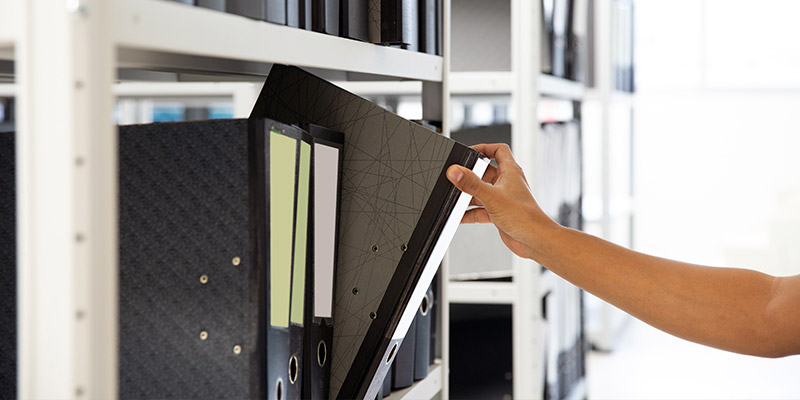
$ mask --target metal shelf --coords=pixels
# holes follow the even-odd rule
[[[448,281],[448,299],[449,303],[465,304],[507,304],[512,305],[517,301],[518,297],[517,293],[519,285],[514,282],[480,281]],[[539,288],[538,293],[541,298],[552,290],[557,279],[556,275],[548,270],[544,270],[539,276],[537,280]]]
[[[334,81],[333,83],[342,88],[353,93],[363,96],[378,95],[396,95],[400,96],[407,95],[414,95],[419,96],[422,92],[422,82],[418,81]]]
[[[583,100],[585,92],[585,87],[583,83],[543,74],[539,76],[539,89],[541,96],[548,97],[570,100]]]
[[[513,282],[502,282],[470,281],[458,282],[450,281],[448,284],[448,299],[449,303],[466,304],[513,304],[517,298],[517,285]]]
[[[455,72],[450,74],[450,89],[452,94],[457,95],[496,94],[510,94],[512,90],[514,79],[513,74],[509,71],[498,71],[494,72]]]
[[[113,38],[119,49],[120,65],[124,67],[161,68],[173,70],[250,75],[266,75],[272,62],[314,68],[361,73],[425,81],[441,81],[443,74],[442,57],[372,44],[260,21],[207,9],[160,0],[114,0],[112,14]]]
[[[442,391],[442,369],[441,360],[436,360],[436,364],[430,366],[427,377],[419,381],[415,382],[412,386],[392,392],[390,396],[385,399],[390,400],[406,400],[433,399]]]

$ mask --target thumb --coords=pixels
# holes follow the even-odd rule
[[[489,184],[484,182],[472,171],[460,165],[451,165],[447,171],[447,178],[460,190],[479,199],[486,194],[486,192],[489,188]]]

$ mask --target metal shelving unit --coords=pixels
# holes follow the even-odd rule
[[[449,32],[449,1],[444,1],[444,57],[410,52],[252,20],[246,18],[160,0],[8,0],[0,3],[0,62],[9,67],[16,86],[18,110],[18,198],[19,398],[117,398],[118,339],[117,140],[111,117],[115,97],[134,90],[124,85],[113,85],[120,69],[140,71],[132,75],[146,78],[151,70],[174,75],[184,73],[211,75],[208,81],[265,76],[273,62],[312,68],[346,78],[353,74],[422,82],[420,88],[425,118],[442,120],[447,133]],[[447,397],[447,324],[442,324],[443,357],[427,378],[396,398]],[[220,94],[215,88],[198,86],[189,91]],[[446,305],[447,285],[438,296]],[[448,319],[447,307],[442,307],[439,318]]]

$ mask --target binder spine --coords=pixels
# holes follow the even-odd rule
[[[264,0],[227,0],[226,12],[239,15],[254,19],[260,20],[264,18],[265,12],[265,5]]]
[[[384,299],[400,299],[398,303],[383,300],[378,309],[376,317],[369,329],[338,394],[338,398],[344,399],[355,398],[371,398],[380,391],[383,379],[396,353],[396,348],[407,334],[420,303],[432,281],[441,258],[432,266],[430,262],[433,250],[439,250],[443,253],[445,249],[437,249],[435,240],[439,239],[462,193],[449,182],[445,175],[447,167],[454,164],[459,164],[471,169],[482,175],[488,162],[478,165],[481,154],[460,144],[454,144],[409,242],[408,248],[392,277]],[[383,332],[392,332],[391,338],[386,338]],[[359,385],[364,380],[368,381],[368,385]],[[462,206],[466,210],[467,202]]]
[[[225,11],[226,5],[226,0],[197,0],[196,5],[200,7],[212,9],[219,11]]]
[[[17,399],[17,329],[16,284],[17,279],[16,250],[16,200],[15,133],[0,133],[0,398]]]
[[[264,2],[262,19],[266,21],[282,25],[287,25],[287,1],[293,1],[291,0],[260,0]]]
[[[416,51],[419,47],[419,31],[418,0],[381,0],[381,42],[391,45],[399,46],[409,50]]]
[[[341,0],[341,36],[364,41],[369,41],[369,0]]]

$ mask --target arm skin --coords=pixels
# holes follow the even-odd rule
[[[627,249],[581,232],[562,227],[552,220],[540,209],[532,195],[522,170],[514,160],[509,147],[503,144],[473,146],[497,162],[499,167],[489,167],[482,180],[466,168],[455,165],[448,168],[447,177],[457,188],[473,196],[473,208],[466,213],[461,223],[494,223],[503,241],[518,256],[533,259],[564,279],[622,309],[650,325],[684,339],[728,351],[765,357],[781,357],[800,353],[800,276],[775,277],[751,270],[701,266],[650,256]]]

